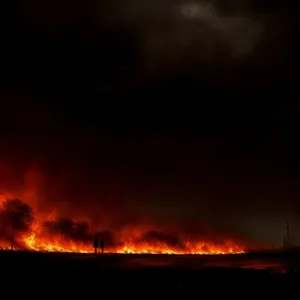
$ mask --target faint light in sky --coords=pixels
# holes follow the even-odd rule
[[[181,6],[181,12],[184,17],[188,18],[201,20],[206,21],[204,20],[209,20],[215,17],[216,13],[213,6],[208,4],[194,3],[188,3]]]
[[[246,16],[238,16],[232,17],[220,15],[214,7],[210,4],[202,2],[190,2],[192,3],[187,3],[180,6],[180,15],[184,18],[189,20],[198,21],[204,23],[214,30],[220,35],[216,36],[230,45],[232,51],[232,55],[239,57],[251,53],[254,47],[258,42],[263,31],[261,24]],[[200,22],[199,26],[201,26]]]

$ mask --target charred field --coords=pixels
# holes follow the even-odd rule
[[[263,292],[275,294],[279,292],[290,293],[297,291],[300,277],[300,253],[262,253],[231,255],[165,255],[105,254],[101,255],[28,252],[0,251],[1,285],[3,293],[18,296],[36,298],[51,297],[68,298],[78,296],[106,297],[114,295],[136,297],[143,295],[151,295],[159,298],[164,295],[194,295],[199,292],[203,295],[239,295],[243,292],[259,294]]]

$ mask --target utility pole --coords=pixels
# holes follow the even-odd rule
[[[287,220],[286,225],[286,245],[288,248],[290,244],[290,240],[289,227],[289,223]]]
[[[290,246],[290,238],[289,227],[289,223],[287,220],[285,228],[285,234],[283,238],[283,247],[286,248]]]

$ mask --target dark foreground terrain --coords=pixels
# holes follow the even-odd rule
[[[266,297],[282,295],[288,296],[298,292],[300,283],[300,257],[299,253],[238,255],[222,256],[175,256],[153,255],[97,255],[57,254],[15,252],[8,252],[2,251],[0,254],[1,294],[13,299],[17,297],[36,299],[54,299],[86,298],[91,297],[95,299],[117,297],[145,298],[188,297],[184,299],[214,296],[228,296],[247,297],[251,294],[256,297]]]

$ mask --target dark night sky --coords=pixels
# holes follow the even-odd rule
[[[175,224],[183,228],[192,227],[234,233],[259,241],[280,243],[285,220],[290,219],[294,240],[299,243],[300,211],[298,188],[300,169],[298,132],[299,94],[297,75],[299,68],[297,38],[298,17],[294,4],[280,1],[232,0],[211,2],[178,0],[80,1],[59,0],[52,1],[21,0],[9,3],[3,25],[1,66],[0,155],[0,191],[5,192],[33,185],[41,209],[46,206],[65,207],[65,202],[70,203],[73,213],[85,211],[92,219],[100,218],[117,226],[127,223],[137,223],[147,218],[162,224]]]

